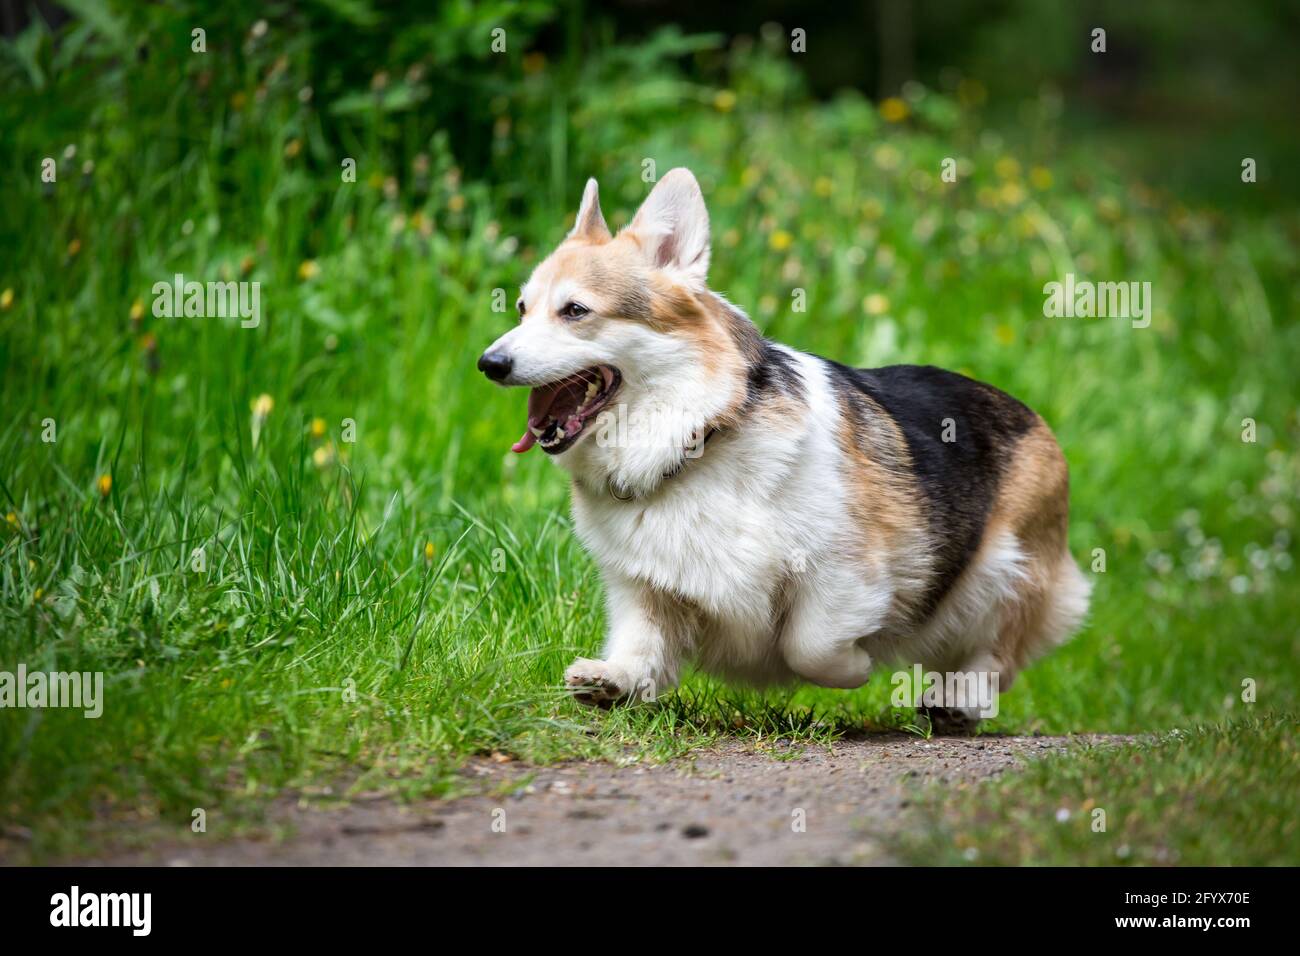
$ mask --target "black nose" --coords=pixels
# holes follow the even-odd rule
[[[489,379],[499,382],[505,379],[512,371],[512,361],[510,357],[500,352],[489,351],[484,353],[478,360],[477,368],[486,374]]]

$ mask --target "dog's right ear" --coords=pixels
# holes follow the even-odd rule
[[[594,241],[605,241],[610,239],[611,235],[600,208],[598,194],[598,185],[595,178],[588,178],[574,226],[567,238],[582,238]]]

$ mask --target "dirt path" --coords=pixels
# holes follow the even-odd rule
[[[994,737],[921,739],[905,734],[883,734],[838,742],[833,748],[781,748],[761,752],[732,743],[663,765],[619,767],[603,763],[576,763],[540,768],[476,758],[466,770],[483,795],[402,805],[387,799],[354,801],[342,808],[318,809],[287,802],[270,812],[271,827],[290,833],[285,839],[218,841],[199,834],[185,840],[167,841],[101,862],[164,865],[619,865],[891,864],[884,836],[907,825],[909,805],[925,782],[974,782],[1017,767],[1022,759],[1044,755],[1076,741],[1110,738]],[[501,795],[513,783],[517,791]]]

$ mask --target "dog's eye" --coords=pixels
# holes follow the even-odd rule
[[[574,302],[569,302],[559,312],[560,316],[571,320],[581,318],[589,313],[590,310],[581,304]]]
[[[517,301],[516,305],[518,313],[521,318],[525,315],[525,306],[524,301],[522,298]]]

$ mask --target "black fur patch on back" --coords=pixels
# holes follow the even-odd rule
[[[923,494],[936,549],[935,574],[923,601],[926,617],[933,612],[971,560],[981,540],[987,519],[1017,439],[1033,427],[1038,417],[1027,406],[998,389],[955,373],[930,366],[899,365],[873,369],[855,369],[827,360],[836,387],[868,395],[896,422],[906,442],[915,478]],[[951,419],[950,441],[944,441],[946,419]]]

